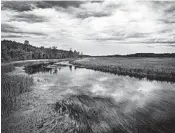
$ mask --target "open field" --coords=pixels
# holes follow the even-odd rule
[[[105,72],[108,72],[120,75],[128,75],[132,77],[142,78],[146,78],[150,80],[155,80],[164,81],[175,82],[175,58],[136,58],[128,57],[130,58],[124,57],[126,58],[114,57],[93,57],[91,58],[86,58],[77,60],[73,62],[73,64],[90,69],[97,70]]]

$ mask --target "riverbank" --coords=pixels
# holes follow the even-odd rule
[[[32,90],[31,86],[35,83],[33,83],[33,79],[31,76],[22,74],[24,75],[17,74],[19,75],[8,74],[16,69],[15,68],[15,67],[24,66],[22,65],[29,66],[36,66],[44,64],[49,65],[47,64],[52,64],[56,62],[66,61],[70,61],[74,59],[70,58],[67,58],[65,59],[47,59],[31,60],[13,61],[14,62],[2,63],[1,66],[1,81],[2,79],[1,86],[1,90],[2,96],[1,94],[2,106],[2,114],[1,112],[2,117],[5,117],[15,110],[17,110],[20,103],[20,101],[16,99],[21,95],[21,94],[32,91]]]
[[[72,62],[72,64],[87,68],[87,69],[91,69],[99,71],[112,73],[115,74],[121,75],[139,78],[139,79],[146,78],[149,80],[154,80],[171,82],[175,82],[175,58],[145,58],[135,57],[137,58],[129,57],[122,57],[124,58],[118,57],[92,57],[90,58],[86,58],[77,60]]]

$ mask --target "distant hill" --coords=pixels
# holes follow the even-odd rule
[[[2,40],[1,43],[1,60],[2,62],[9,61],[23,60],[38,59],[57,59],[66,58],[77,57],[79,56],[79,52],[70,50],[70,51],[56,49],[58,48],[54,46],[51,48],[37,47],[30,45],[28,41],[27,40],[23,43],[21,43],[9,40]]]

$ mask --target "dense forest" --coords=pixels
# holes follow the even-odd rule
[[[78,51],[74,50],[74,51],[71,50],[69,51],[56,49],[58,48],[55,46],[48,48],[44,48],[43,46],[39,47],[33,46],[29,44],[29,41],[25,40],[24,43],[21,43],[9,40],[1,40],[1,60],[2,62],[11,61],[22,60],[39,59],[59,59],[63,58],[78,57],[80,56],[80,53]]]

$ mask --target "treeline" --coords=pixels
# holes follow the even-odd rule
[[[135,53],[135,54],[121,55],[111,55],[97,56],[92,56],[95,57],[173,57],[174,58],[175,57],[175,53],[163,53],[159,54],[153,53]]]
[[[43,46],[39,47],[36,47],[29,44],[29,41],[25,40],[24,43],[21,43],[9,40],[1,40],[1,60],[2,62],[9,61],[23,60],[38,59],[60,59],[64,58],[79,57],[81,53],[75,50],[73,51],[71,50],[69,51],[56,49],[58,48],[55,46],[48,48],[44,48]]]
[[[125,56],[130,57],[175,57],[175,53],[163,53],[159,54],[151,53],[137,53],[135,54],[130,54]]]

